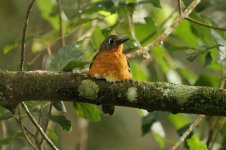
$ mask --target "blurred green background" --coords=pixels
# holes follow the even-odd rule
[[[100,44],[107,35],[116,34],[129,37],[130,41],[125,44],[124,53],[128,54],[138,49],[138,42],[145,46],[154,40],[170,25],[174,22],[179,13],[178,6],[178,1],[171,0],[50,0],[36,0],[32,9],[27,30],[26,45],[25,70],[41,70],[58,71],[67,70],[83,74],[87,71],[90,62],[98,50]],[[200,25],[185,19],[166,40],[150,50],[150,58],[146,59],[141,56],[129,59],[134,80],[154,82],[152,81],[169,82],[180,84],[219,87],[221,80],[224,75],[226,47],[226,37],[225,30],[216,30],[205,26],[226,28],[226,2],[222,0],[203,0],[189,16],[206,25]],[[99,120],[88,121],[79,117],[74,110],[71,103],[66,103],[67,112],[65,113],[52,109],[53,114],[66,116],[72,123],[72,132],[66,132],[61,129],[62,124],[57,121],[49,126],[48,134],[60,149],[67,150],[81,149],[94,150],[149,150],[168,149],[173,146],[190,123],[195,119],[197,115],[183,114],[173,114],[165,112],[148,112],[131,108],[117,107],[115,115],[111,116],[100,115],[100,122],[92,122]],[[0,70],[19,71],[22,32],[27,8],[30,2],[29,0],[0,0]],[[226,126],[210,117],[206,118],[194,131],[179,149],[216,149],[225,148],[226,134],[224,130]],[[1,134],[7,133],[7,137],[0,136],[0,144],[2,149],[31,149],[21,135],[14,135],[21,132],[19,125],[14,119],[5,120],[1,119]],[[41,112],[37,117],[42,119],[40,124],[44,127],[46,123],[45,116],[48,112],[50,102],[41,103],[29,102],[28,106],[34,114]],[[59,16],[59,2],[61,6],[62,25],[64,44],[62,44],[62,37],[60,33]],[[217,130],[216,139],[212,140],[212,145],[207,143],[210,133],[213,129]],[[24,119],[25,124],[30,130],[35,131],[28,119]],[[183,0],[183,8],[189,5],[192,0]],[[1,108],[0,115],[4,116],[8,111]],[[50,149],[45,143],[43,149]],[[130,33],[135,32],[136,40]],[[132,23],[129,23],[129,18],[132,18]],[[134,25],[134,31],[130,29]],[[71,62],[72,66],[68,66]]]

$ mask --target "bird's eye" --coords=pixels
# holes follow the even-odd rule
[[[110,44],[114,43],[114,39],[110,38],[108,42]]]

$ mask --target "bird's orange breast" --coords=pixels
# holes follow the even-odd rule
[[[128,80],[132,79],[132,76],[130,72],[129,73],[129,69],[126,57],[125,56],[122,52],[116,51],[108,51],[104,52],[100,52],[93,61],[92,64],[91,68],[89,69],[88,76],[98,78],[106,79],[106,80],[111,82],[123,80]]]

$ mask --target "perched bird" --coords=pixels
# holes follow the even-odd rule
[[[132,75],[130,72],[129,62],[127,60],[126,56],[122,53],[123,47],[123,43],[127,41],[129,39],[127,38],[120,38],[116,35],[110,35],[103,41],[100,47],[99,51],[93,59],[92,63],[90,65],[89,70],[87,74],[90,78],[104,79],[109,82],[113,82],[125,80],[130,80],[132,79]],[[114,106],[105,104],[102,107],[103,112],[112,115],[114,114]]]

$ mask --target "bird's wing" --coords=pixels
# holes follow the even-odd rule
[[[128,71],[131,72],[130,68],[130,64],[128,60],[128,58],[126,58],[128,67]]]

